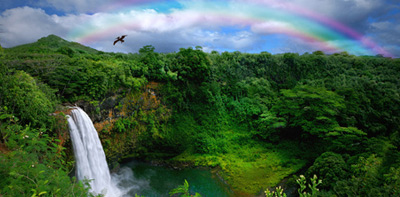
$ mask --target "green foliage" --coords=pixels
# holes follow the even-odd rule
[[[74,51],[70,48],[66,46],[64,46],[60,48],[56,51],[58,52],[65,55],[70,56],[68,57],[73,57],[74,55]]]
[[[307,86],[297,86],[293,89],[289,90],[281,90],[282,97],[273,108],[274,111],[277,111],[277,115],[286,119],[288,127],[297,128],[301,128],[306,133],[320,137],[324,137],[335,128],[338,124],[335,117],[338,113],[340,109],[344,107],[342,98],[336,94],[323,88],[318,88]]]
[[[363,157],[359,157],[357,163],[351,165],[351,171],[353,172],[353,176],[351,178],[338,181],[334,187],[334,191],[339,195],[362,195],[375,194],[379,196],[386,196],[391,191],[385,191],[383,187],[378,186],[383,184],[380,178],[381,174],[380,173],[380,169],[382,162],[381,158],[377,157],[375,155],[371,155],[367,158]]]
[[[298,193],[300,197],[313,197],[318,196],[320,192],[318,188],[317,188],[322,182],[322,180],[318,180],[317,176],[315,175],[310,179],[311,183],[312,184],[307,184],[307,181],[304,175],[300,175],[300,176],[296,181],[299,186]],[[284,192],[282,188],[280,186],[275,188],[276,191],[272,191],[272,192],[268,189],[267,188],[264,192],[266,196],[267,197],[285,197],[287,196]],[[308,190],[307,188],[308,185]]]
[[[288,196],[284,193],[283,194],[283,190],[280,186],[275,188],[276,191],[272,191],[272,192],[268,189],[264,191],[266,197],[284,197]]]
[[[8,112],[18,117],[22,124],[32,124],[33,126],[44,127],[50,125],[50,119],[49,114],[54,111],[55,106],[56,102],[55,97],[50,95],[55,92],[46,86],[48,85],[43,84],[39,84],[35,79],[28,74],[22,71],[17,71],[13,74],[8,74],[0,79],[0,106],[7,106]]]
[[[277,132],[273,129],[283,127],[289,130],[291,135],[307,138],[314,136],[328,140],[336,146],[342,148],[361,140],[361,137],[367,135],[362,131],[353,127],[343,127],[339,125],[338,119],[339,113],[344,107],[344,100],[337,94],[324,88],[317,88],[305,85],[299,85],[292,89],[286,90],[281,90],[282,96],[278,102],[272,108],[272,113],[265,113],[259,121],[259,129],[263,130],[265,136],[268,137]]]
[[[207,133],[199,133],[194,140],[194,148],[197,153],[215,154],[216,153],[226,153],[228,144],[227,140],[223,138],[219,138],[217,139],[208,135]]]
[[[200,194],[196,192],[195,195],[190,195],[189,188],[189,184],[186,179],[185,180],[184,184],[179,186],[176,188],[172,189],[169,193],[170,196],[174,196],[178,194],[182,194],[179,196],[184,197],[191,197],[189,196],[201,197],[201,195]]]
[[[270,141],[276,142],[279,141],[279,129],[282,128],[286,127],[286,120],[282,117],[278,117],[270,111],[268,111],[260,115],[260,117],[256,122],[257,126],[256,128],[257,132],[252,132],[263,139],[267,139]]]
[[[188,49],[181,48],[172,64],[175,66],[171,69],[175,72],[178,72],[178,79],[182,81],[182,83],[194,83],[199,84],[208,79],[210,72],[210,66],[211,62],[207,56],[207,54],[200,50],[194,50],[191,48],[186,48]]]
[[[55,35],[49,35],[49,36],[41,38],[36,42],[28,44],[26,44],[14,47],[9,49],[11,52],[22,53],[52,53],[56,52],[62,48],[69,48],[74,51],[76,51],[80,53],[87,53],[94,54],[98,52],[97,50],[87,47],[75,42],[69,42]]]
[[[114,124],[113,131],[115,131],[119,133],[123,133],[129,131],[130,131],[135,128],[136,125],[137,127],[137,122],[132,118],[119,118]]]
[[[20,151],[16,151],[8,156],[2,155],[0,157],[1,164],[0,165],[1,169],[0,172],[2,179],[0,182],[0,191],[3,196],[39,196],[43,195],[48,196],[67,196],[72,194],[80,196],[85,196],[89,190],[84,188],[82,184],[71,180],[67,173],[62,168],[56,169],[49,167],[45,164],[41,163],[36,154]]]
[[[299,179],[296,180],[300,187],[298,190],[299,196],[302,197],[312,197],[317,196],[319,192],[318,185],[322,184],[322,180],[318,179],[319,178],[315,175],[314,174],[313,178],[310,178],[311,184],[307,184],[306,178],[302,175],[300,175]],[[310,193],[306,191],[307,187],[307,185],[310,192]]]
[[[325,189],[329,189],[333,188],[333,187],[338,180],[342,180],[348,178],[349,174],[349,167],[346,162],[343,158],[342,155],[331,152],[325,152],[316,159],[313,164],[307,171],[307,175],[310,176],[313,174],[317,175],[325,181],[321,184],[321,188]]]
[[[394,196],[400,195],[400,167],[394,168],[395,167],[391,167],[388,174],[384,174],[384,189],[389,195]]]
[[[141,57],[139,61],[147,67],[147,71],[146,75],[147,79],[154,80],[158,81],[167,79],[167,77],[164,63],[162,60],[162,56],[159,54],[154,52],[155,48],[151,45],[147,45],[138,50]]]
[[[3,57],[4,53],[4,50],[0,44],[0,57]]]
[[[397,170],[398,164],[392,160],[398,160],[398,152],[393,149],[386,141],[374,139],[373,141],[372,139],[365,143],[370,147],[363,149],[363,152],[354,156],[335,154],[337,153],[327,152],[318,157],[312,166],[308,169],[307,174],[317,173],[321,178],[322,176],[324,181],[321,185],[322,188],[330,192],[331,195],[336,195],[340,196],[347,195],[351,196],[358,195],[363,195],[375,194],[379,196],[396,196],[399,191],[397,186],[398,182]],[[378,156],[375,152],[380,154]]]
[[[79,195],[87,195],[88,189],[84,189],[83,185],[71,180],[65,168],[65,154],[62,150],[60,153],[58,147],[44,130],[38,130],[28,127],[24,127],[18,124],[18,120],[13,115],[2,112],[0,115],[2,139],[11,152],[4,154],[0,154],[0,177],[4,177],[0,181],[0,193],[4,196],[42,196],[40,195],[52,196]]]

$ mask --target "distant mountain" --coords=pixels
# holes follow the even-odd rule
[[[27,53],[51,53],[58,52],[56,51],[69,55],[67,54],[78,53],[82,53],[95,54],[99,52],[98,50],[85,46],[76,42],[70,42],[59,37],[55,35],[52,34],[48,36],[41,38],[37,41],[36,42],[27,44],[21,45],[6,49],[8,52]]]

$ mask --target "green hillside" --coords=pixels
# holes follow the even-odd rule
[[[7,52],[14,53],[53,53],[59,51],[57,52],[68,53],[70,49],[74,53],[79,53],[96,54],[98,51],[75,42],[70,42],[63,39],[55,35],[50,35],[46,37],[44,37],[33,43],[32,43],[21,45],[6,49]]]

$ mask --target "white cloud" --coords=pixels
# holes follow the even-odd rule
[[[94,47],[99,50],[109,51],[107,52],[115,51],[130,52],[135,53],[142,47],[146,45],[153,45],[158,52],[168,52],[177,51],[181,48],[193,47],[199,45],[210,51],[222,49],[239,50],[243,51],[250,50],[258,44],[258,37],[252,33],[244,31],[231,34],[226,34],[216,31],[203,30],[199,28],[173,28],[166,31],[146,31],[146,29],[142,29],[139,31],[133,30],[127,32],[128,36],[123,44],[117,44],[113,47],[112,42],[114,37],[109,36],[109,37],[90,43],[89,45]]]
[[[290,28],[291,30],[291,25],[288,24],[284,22],[278,21],[267,21],[269,22],[264,22],[256,23],[251,26],[251,30],[256,33],[261,34],[269,34],[282,33],[286,33]]]
[[[204,43],[205,43],[205,47],[212,50],[225,49],[233,50],[244,51],[244,52],[254,50],[254,48],[257,48],[259,44],[261,44],[260,36],[248,31],[242,31],[231,34],[229,34],[217,32],[202,32],[202,36],[198,38]]]
[[[45,36],[49,34],[63,35],[66,30],[63,26],[59,24],[58,17],[54,15],[52,16],[47,15],[42,9],[36,9],[28,7],[22,7],[4,11],[0,17],[0,26],[2,27],[1,38],[1,42],[4,47],[9,47],[17,45],[36,41],[39,37]]]
[[[220,25],[224,22],[217,17],[211,15],[205,16],[204,13],[189,10],[183,11],[177,10],[170,14],[160,13],[154,10],[133,10],[128,12],[114,13],[98,13],[93,15],[87,16],[88,20],[78,25],[83,29],[78,29],[69,37],[70,39],[90,45],[102,50],[109,51],[121,50],[125,52],[136,52],[140,47],[150,44],[154,45],[158,51],[175,51],[182,47],[187,47],[199,45],[213,47],[233,48],[237,50],[248,48],[256,44],[257,36],[247,31],[242,31],[229,34],[219,33],[220,29]],[[120,34],[128,34],[126,41],[123,46],[130,46],[130,48],[119,46],[100,46],[106,40],[111,41]],[[89,32],[86,36],[82,36],[86,31]],[[129,40],[135,40],[131,44]]]

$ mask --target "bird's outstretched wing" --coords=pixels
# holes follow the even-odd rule
[[[123,39],[128,35],[123,35],[118,37],[117,37],[113,44],[114,45],[119,41],[121,41],[122,44],[124,41]]]

